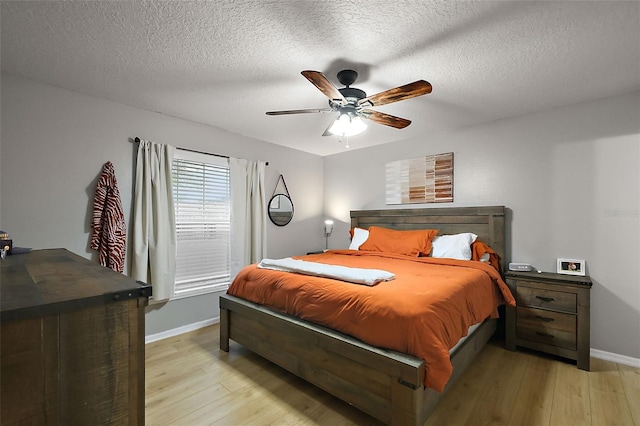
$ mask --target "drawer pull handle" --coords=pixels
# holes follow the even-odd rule
[[[543,321],[544,322],[552,322],[555,320],[552,318],[546,317],[535,315],[534,317],[539,320]]]
[[[553,339],[555,337],[552,335],[547,333],[541,332],[536,332],[536,334],[547,338]]]
[[[552,302],[556,299],[547,297],[540,296],[536,296],[536,298],[541,300],[545,302]]]

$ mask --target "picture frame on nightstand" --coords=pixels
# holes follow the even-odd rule
[[[586,276],[586,261],[583,259],[575,259],[557,258],[557,274],[573,275],[582,276]]]

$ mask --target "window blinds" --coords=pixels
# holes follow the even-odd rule
[[[229,171],[226,159],[209,156],[203,156],[207,161],[193,160],[193,153],[177,152],[173,164],[173,188],[175,208],[177,257],[176,258],[176,276],[174,294],[176,298],[224,289],[228,287],[230,278],[230,202]]]

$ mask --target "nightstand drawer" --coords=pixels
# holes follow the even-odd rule
[[[526,306],[539,307],[559,311],[573,313],[577,313],[577,301],[576,294],[551,290],[546,290],[522,285],[518,285],[516,291],[516,297],[517,305],[522,306]]]
[[[561,330],[573,333],[576,333],[576,317],[575,315],[532,308],[518,307],[517,310],[517,323],[518,327],[522,326],[544,330],[548,329],[548,328]]]
[[[517,335],[518,339],[523,339],[555,346],[562,347],[573,350],[577,349],[576,333],[541,326],[529,327],[519,323],[517,330]]]

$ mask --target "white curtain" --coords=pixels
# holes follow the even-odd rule
[[[255,162],[242,159],[230,158],[229,163],[231,190],[231,259],[230,272],[232,280],[244,266],[258,262],[266,256],[266,243],[267,213],[265,183],[265,172],[266,164],[262,162]]]
[[[152,285],[153,302],[168,300],[172,294],[175,278],[176,245],[175,230],[175,215],[172,185],[172,164],[176,147],[141,140],[138,147],[136,173],[134,208],[132,278]]]

